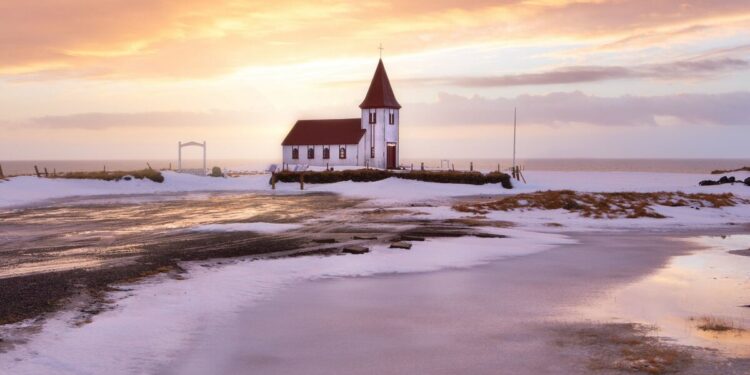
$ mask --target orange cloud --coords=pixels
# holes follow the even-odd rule
[[[117,78],[166,78],[203,77],[227,73],[245,66],[285,63],[376,54],[374,47],[380,42],[385,43],[391,55],[479,43],[510,43],[536,40],[565,38],[577,40],[612,38],[628,45],[649,39],[652,31],[671,27],[691,31],[704,21],[722,19],[750,19],[750,11],[745,0],[699,1],[670,0],[666,1],[542,0],[491,1],[487,0],[451,1],[376,1],[354,2],[331,0],[316,3],[296,0],[279,1],[199,0],[72,0],[53,4],[19,0],[0,3],[0,74],[9,75],[27,74],[33,79],[78,76]]]

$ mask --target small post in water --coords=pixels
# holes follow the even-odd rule
[[[300,190],[304,190],[304,172],[303,172],[301,173],[300,174]]]
[[[41,174],[40,173],[37,165],[34,166],[34,167],[37,177],[40,178],[41,176]]]
[[[46,167],[45,166],[44,171],[45,177],[49,177],[48,171]]]
[[[3,169],[2,171],[2,167],[0,164],[0,179],[4,178]]]
[[[276,180],[276,173],[274,172],[272,172],[271,180],[272,190],[275,190]]]

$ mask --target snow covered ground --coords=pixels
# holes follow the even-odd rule
[[[227,265],[207,267],[211,262],[187,264],[188,278],[180,281],[159,277],[131,286],[131,291],[113,293],[118,308],[94,316],[93,322],[79,327],[71,324],[74,312],[67,312],[48,320],[42,330],[27,343],[0,355],[0,373],[19,374],[88,374],[153,373],[196,335],[231,320],[232,315],[269,297],[281,288],[308,280],[344,277],[357,277],[381,274],[436,271],[441,269],[470,267],[505,258],[540,252],[572,241],[567,236],[549,232],[587,229],[653,228],[659,226],[697,227],[750,222],[750,204],[720,209],[695,209],[688,207],[657,207],[657,211],[669,217],[665,219],[586,219],[566,211],[489,212],[486,219],[510,221],[520,225],[517,229],[482,227],[483,232],[506,235],[510,238],[485,238],[469,237],[430,239],[415,243],[410,251],[389,249],[382,245],[374,246],[370,254],[358,256],[304,257],[254,261],[238,260]],[[700,187],[697,181],[719,178],[711,175],[613,172],[529,172],[525,173],[529,184],[517,184],[516,189],[506,190],[497,185],[482,186],[430,183],[392,178],[368,183],[305,184],[305,192],[333,192],[344,196],[370,199],[369,204],[401,208],[421,219],[448,219],[472,215],[451,210],[447,197],[507,194],[545,190],[567,189],[592,192],[635,191],[641,192],[672,191],[717,193],[730,192],[750,200],[750,188],[742,184]],[[235,178],[214,178],[166,172],[164,184],[136,180],[115,182],[18,177],[0,183],[0,208],[39,204],[48,200],[76,196],[108,196],[164,193],[226,191],[289,194],[301,193],[297,183],[279,183],[275,192],[268,185],[269,175],[246,176]],[[247,223],[222,223],[193,228],[202,231],[251,231],[271,233],[294,229],[293,224]],[[750,177],[750,173],[731,173],[741,179]],[[421,203],[431,206],[410,207],[410,203]],[[562,223],[564,227],[550,227],[550,223]]]
[[[233,320],[233,314],[270,296],[280,288],[307,280],[346,277],[358,277],[382,274],[424,272],[453,268],[465,268],[504,258],[525,255],[545,250],[559,244],[572,243],[567,237],[556,234],[535,233],[510,229],[483,228],[486,232],[507,235],[511,238],[486,238],[468,237],[430,240],[415,243],[410,251],[390,249],[382,245],[373,248],[371,254],[356,256],[304,257],[235,262],[224,266],[202,267],[197,262],[190,265],[187,279],[178,281],[165,278],[150,279],[146,282],[127,286],[132,291],[113,293],[112,298],[118,301],[118,307],[94,317],[93,322],[79,327],[70,323],[72,315],[50,319],[42,331],[29,342],[8,353],[0,354],[0,374],[132,374],[155,373],[195,335]]]
[[[330,192],[352,197],[372,199],[376,204],[395,204],[463,196],[507,194],[545,190],[567,189],[594,192],[627,191],[647,192],[662,191],[704,192],[709,193],[731,192],[739,196],[750,197],[750,187],[741,184],[699,187],[698,182],[705,179],[718,179],[717,175],[699,174],[625,172],[558,172],[528,171],[525,176],[529,184],[514,182],[516,188],[507,190],[496,184],[476,186],[472,185],[433,183],[393,178],[375,182],[360,183],[354,182],[342,182],[330,184],[305,184],[305,192]],[[52,179],[43,179],[27,176],[12,178],[8,181],[0,182],[0,208],[37,204],[46,200],[77,196],[89,196],[219,191],[282,193],[300,193],[298,183],[278,183],[274,192],[268,183],[271,175],[256,175],[233,178],[211,178],[171,172],[163,172],[166,180],[162,183],[155,183],[149,180],[113,181]],[[750,178],[750,172],[730,173],[740,179]]]

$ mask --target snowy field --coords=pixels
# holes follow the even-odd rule
[[[473,185],[433,183],[393,178],[375,182],[343,182],[328,184],[305,184],[305,192],[328,192],[340,194],[344,196],[370,199],[377,204],[393,204],[465,196],[507,194],[538,191],[567,189],[586,192],[634,191],[639,192],[672,191],[716,193],[730,192],[743,197],[750,197],[750,187],[741,184],[699,187],[697,182],[707,179],[719,179],[719,175],[699,174],[625,172],[556,172],[528,171],[525,176],[528,184],[514,181],[515,189],[505,190],[499,184]],[[46,200],[77,196],[94,196],[216,191],[283,193],[301,193],[298,183],[277,183],[276,190],[272,190],[269,184],[270,175],[243,176],[235,178],[211,178],[171,172],[163,172],[165,180],[162,184],[146,180],[112,181],[57,179],[43,179],[27,176],[12,178],[8,181],[0,182],[0,208],[38,204]],[[728,174],[742,180],[750,176],[748,172]]]
[[[509,238],[482,238],[469,236],[454,238],[430,238],[423,242],[414,242],[410,251],[389,249],[385,243],[372,246],[369,255],[315,256],[261,260],[238,259],[227,262],[189,262],[184,265],[188,272],[183,281],[157,276],[136,284],[124,285],[126,291],[110,293],[116,308],[95,316],[90,324],[75,325],[75,311],[63,311],[47,319],[40,332],[31,336],[28,342],[0,355],[0,374],[86,374],[155,373],[197,336],[233,320],[235,314],[273,296],[279,289],[310,280],[422,272],[471,267],[549,250],[574,241],[562,232],[576,230],[601,230],[668,227],[699,228],[750,223],[750,204],[719,209],[660,206],[654,209],[668,218],[662,219],[589,219],[564,210],[492,212],[486,214],[487,226],[477,229],[488,234],[501,234]],[[716,179],[720,176],[694,174],[575,172],[527,172],[528,184],[516,183],[516,189],[506,190],[498,185],[481,186],[431,183],[392,178],[377,182],[363,183],[305,184],[305,192],[327,192],[369,200],[352,211],[383,207],[400,211],[404,217],[436,221],[473,216],[452,210],[450,198],[567,189],[585,192],[608,192],[627,191],[644,192],[673,191],[715,193],[731,192],[741,198],[750,199],[750,187],[742,184],[698,187],[699,180]],[[223,191],[277,194],[299,194],[299,184],[279,183],[273,192],[268,184],[269,175],[213,178],[166,172],[164,184],[138,180],[115,182],[18,177],[0,183],[0,209],[38,205],[68,197],[137,195],[188,192],[219,192]],[[189,230],[205,232],[254,232],[270,234],[299,229],[301,224],[255,223],[219,223],[196,226]],[[516,223],[515,228],[497,228],[489,226],[496,220]],[[749,173],[732,173],[739,179],[750,177]],[[14,326],[20,328],[33,322],[25,322]]]

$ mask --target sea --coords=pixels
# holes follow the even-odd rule
[[[538,171],[602,171],[676,173],[708,173],[715,170],[730,170],[750,165],[750,158],[746,159],[612,159],[590,158],[532,158],[517,160],[517,164],[525,170]],[[30,175],[35,174],[35,165],[43,174],[46,169],[49,174],[54,172],[136,170],[150,167],[156,169],[177,169],[177,160],[155,159],[153,160],[22,160],[0,161],[0,166],[5,176]],[[420,169],[424,163],[425,169],[434,170],[438,169],[473,170],[481,171],[508,170],[512,164],[511,159],[450,159],[410,158],[401,160],[401,165],[407,168]],[[263,159],[208,159],[207,164],[208,169],[217,166],[224,170],[243,172],[263,171],[273,164],[278,164],[279,160]],[[202,167],[202,160],[183,160],[183,169],[196,169]]]

